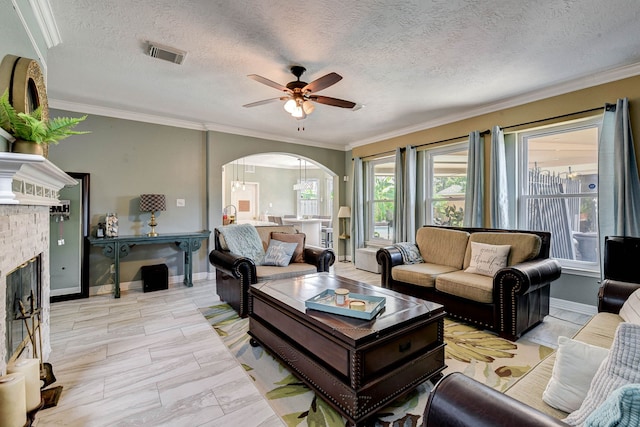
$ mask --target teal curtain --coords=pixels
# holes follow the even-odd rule
[[[405,209],[404,202],[404,168],[402,152],[402,148],[398,147],[395,150],[395,185],[394,208],[394,214],[393,225],[394,229],[393,238],[394,243],[403,241],[400,236],[400,232],[403,232],[402,228],[403,213]]]
[[[416,224],[416,148],[411,146],[405,146],[403,155],[401,148],[396,148],[395,175],[395,187],[394,242],[415,242]]]
[[[364,224],[365,220],[364,203],[364,188],[363,165],[362,159],[360,157],[356,157],[353,162],[353,182],[352,197],[351,220],[351,235],[350,239],[351,245],[351,258],[353,263],[355,264],[355,259],[356,249],[365,246],[364,239],[365,241]]]
[[[616,105],[607,104],[605,108],[598,150],[598,213],[600,248],[604,248],[604,236],[625,236],[640,237],[640,181],[637,166],[629,113],[628,98],[618,99]],[[604,251],[600,250],[602,264]]]
[[[499,126],[495,126],[492,130],[491,145],[490,178],[490,227],[504,229],[509,229],[509,213],[506,163],[504,133]]]
[[[427,188],[426,167],[427,157],[426,150],[422,150],[416,152],[416,217],[415,224],[416,230],[422,226],[427,224],[427,215],[428,211],[426,210],[432,207],[426,205],[427,193]]]
[[[484,183],[484,154],[483,147],[484,137],[480,135],[480,131],[472,131],[469,136],[469,142],[467,172],[467,185],[465,197],[464,225],[470,227],[483,227]]]

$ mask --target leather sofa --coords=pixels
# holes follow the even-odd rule
[[[381,286],[392,290],[442,304],[449,316],[469,322],[498,333],[503,338],[514,340],[542,321],[549,312],[550,283],[560,277],[561,267],[557,261],[549,258],[551,236],[549,232],[455,227],[423,226],[416,232],[416,244],[425,262],[408,265],[404,263],[401,251],[395,245],[379,249],[375,257],[381,268]],[[465,272],[471,261],[471,242],[511,246],[507,266],[501,269],[492,277]]]
[[[304,263],[291,263],[287,266],[283,267],[256,265],[253,259],[230,252],[221,235],[220,231],[217,227],[214,232],[214,248],[209,255],[209,260],[216,270],[216,290],[221,300],[226,302],[237,311],[240,317],[246,317],[248,313],[248,293],[250,285],[260,281],[271,280],[293,277],[320,272],[328,272],[335,261],[335,256],[332,249],[304,245]],[[299,232],[292,226],[255,226],[265,249],[268,247],[272,232],[278,233],[295,234]]]
[[[455,427],[512,426],[528,427],[533,426],[566,426],[562,421],[568,414],[550,406],[543,401],[542,395],[551,377],[556,357],[555,351],[502,393],[491,388],[460,373],[449,374],[439,381],[431,393],[424,413],[423,426]],[[598,312],[572,339],[610,349],[616,329],[623,320],[618,314],[624,303],[631,294],[640,287],[640,272],[634,265],[640,255],[640,238],[608,237],[605,242],[604,271],[604,279],[598,293]]]

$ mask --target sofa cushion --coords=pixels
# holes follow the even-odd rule
[[[262,265],[256,266],[256,273],[258,281],[284,279],[298,277],[307,274],[312,274],[317,272],[317,267],[313,265],[304,263],[290,263],[287,267],[265,266]]]
[[[529,233],[505,232],[477,232],[471,234],[468,241],[496,245],[510,245],[511,249],[508,256],[507,266],[518,264],[527,260],[534,259],[539,253],[541,248],[542,242],[541,238],[537,235]],[[467,244],[464,260],[463,269],[468,268],[471,260],[471,245]]]
[[[391,275],[394,280],[398,281],[426,287],[434,287],[435,283],[435,279],[438,275],[457,270],[454,268],[449,266],[426,263],[416,263],[418,264],[399,265],[394,267],[391,271]]]
[[[575,334],[573,338],[591,345],[596,345],[607,349],[611,347],[614,335],[613,332],[623,320],[619,315],[611,313],[602,312],[597,314],[584,326]]]
[[[640,324],[640,288],[632,293],[623,305],[619,313],[622,318],[627,322],[633,323]]]
[[[508,257],[510,250],[510,245],[492,245],[475,242],[470,242],[471,248],[471,257],[469,266],[464,272],[478,274],[493,277],[497,272],[499,270],[506,267]]]
[[[454,271],[454,272],[443,274],[437,277],[435,283],[435,288],[439,291],[481,303],[493,303],[493,278],[491,277],[460,271]]]
[[[465,250],[470,234],[464,231],[425,226],[418,229],[416,235],[416,243],[419,248],[422,257],[426,263],[443,265],[453,267],[458,270],[462,268],[465,254]]]
[[[580,408],[562,421],[570,425],[582,425],[590,414],[605,401],[608,396],[615,390],[627,384],[640,383],[640,325],[624,322],[619,324],[614,336],[614,340],[608,356],[600,366],[594,377],[587,395]]]
[[[543,394],[543,399],[547,404],[566,412],[572,412],[579,408],[586,396],[591,382],[600,365],[609,353],[608,349],[588,344],[562,336],[558,340],[558,346],[555,363],[553,367],[552,375]]]
[[[279,241],[291,243],[298,243],[292,257],[291,262],[298,263],[305,263],[304,255],[304,251],[306,235],[303,233],[293,233],[271,232],[271,238]]]

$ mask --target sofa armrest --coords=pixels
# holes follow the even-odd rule
[[[330,268],[335,262],[335,255],[332,249],[328,248],[324,248],[315,246],[305,246],[304,250],[304,254],[305,262],[316,266],[318,272],[328,272]]]
[[[545,286],[554,280],[558,279],[561,274],[561,265],[557,260],[551,259],[539,259],[528,261],[508,267],[502,269],[497,272],[494,278],[494,295],[497,296],[503,293],[518,295],[522,295],[535,290],[542,286]]]
[[[241,277],[254,278],[256,277],[256,267],[254,261],[249,258],[240,256],[229,251],[213,249],[209,255],[209,260],[212,265],[218,269],[235,278],[240,279]]]
[[[384,288],[391,288],[392,278],[391,271],[393,267],[403,264],[403,259],[400,250],[393,246],[388,246],[379,249],[376,254],[377,263],[381,266],[381,286]]]
[[[618,314],[624,303],[633,292],[640,288],[640,283],[635,283],[608,279],[604,279],[598,292],[598,312],[606,312]]]
[[[558,420],[460,373],[451,373],[438,382],[430,394],[424,414],[423,427],[435,426],[442,427],[509,427],[513,426],[524,427],[557,426],[567,426],[562,421]]]

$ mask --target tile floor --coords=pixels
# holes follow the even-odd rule
[[[167,290],[148,293],[137,291],[123,292],[122,297],[116,300],[109,295],[95,296],[88,299],[52,304],[51,329],[52,353],[50,358],[57,380],[52,386],[63,385],[63,393],[57,406],[39,412],[34,426],[263,426],[285,426],[198,310],[218,301],[214,281],[202,281],[189,288],[178,285]],[[559,335],[571,336],[588,320],[588,316],[556,310],[542,324],[526,335],[527,339],[553,347]],[[335,262],[334,273],[372,284],[379,284],[379,275],[356,269],[349,263]]]

